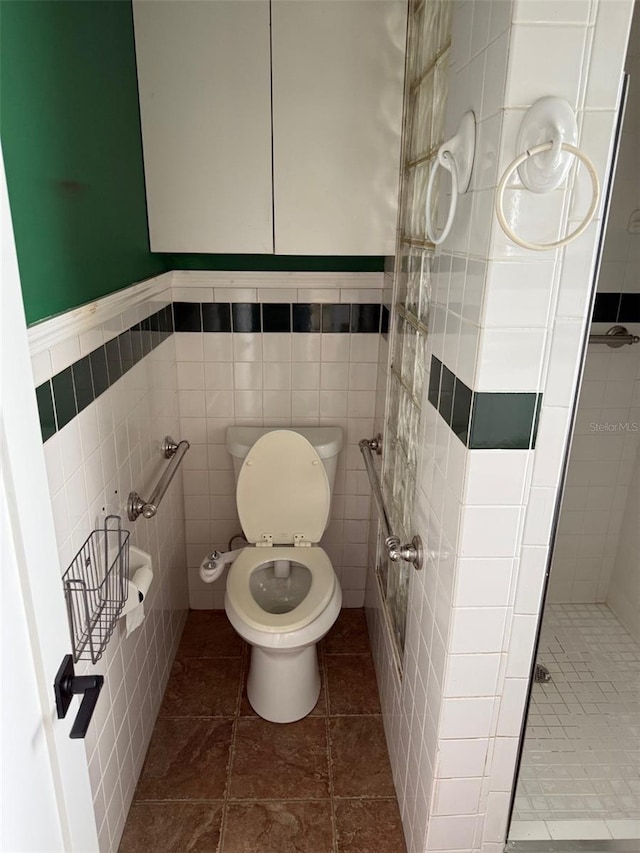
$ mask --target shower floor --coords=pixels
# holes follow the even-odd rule
[[[223,611],[190,611],[122,838],[119,853],[185,853],[383,853],[402,853],[406,851],[385,741],[375,675],[363,610],[343,610],[334,626],[318,648],[323,687],[316,707],[306,719],[285,726],[267,722],[255,715],[245,695],[249,648],[232,629]]]
[[[512,822],[509,834],[509,840],[620,839],[640,839],[640,647],[606,605],[550,605],[546,606],[538,659],[550,672],[553,681],[534,685]]]

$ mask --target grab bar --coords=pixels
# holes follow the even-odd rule
[[[166,436],[162,445],[162,453],[164,457],[171,460],[158,482],[148,502],[141,498],[137,492],[133,491],[129,494],[127,505],[127,513],[129,521],[136,521],[141,514],[146,518],[151,518],[156,515],[158,507],[186,453],[190,447],[190,443],[185,440],[176,443],[170,436]]]
[[[392,531],[388,513],[385,506],[379,479],[373,461],[373,452],[380,456],[382,452],[382,436],[379,432],[373,439],[362,439],[359,443],[359,448],[363,456],[365,466],[372,489],[374,499],[383,529],[385,546],[387,550],[389,559],[394,562],[402,560],[412,563],[417,571],[422,568],[423,556],[423,547],[421,538],[415,535],[410,544],[401,545],[400,540]]]
[[[619,325],[614,325],[604,334],[589,334],[589,343],[598,344],[605,344],[611,348],[619,348],[625,345],[632,345],[640,342],[640,336],[629,333],[626,327]]]

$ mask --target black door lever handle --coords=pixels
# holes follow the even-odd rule
[[[83,698],[77,715],[70,733],[70,738],[77,739],[85,737],[99,697],[104,681],[103,675],[81,676],[75,676],[72,655],[66,655],[63,660],[55,679],[54,686],[57,714],[59,719],[65,718],[73,696],[83,694]]]

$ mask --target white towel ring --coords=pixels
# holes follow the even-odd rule
[[[456,213],[458,193],[458,173],[455,158],[447,149],[438,152],[437,156],[432,164],[427,187],[425,206],[425,225],[428,238],[435,245],[441,244],[449,235]],[[436,237],[435,228],[431,220],[432,204],[432,196],[436,172],[440,166],[451,174],[451,201],[445,225],[441,234]]]
[[[504,212],[504,194],[508,180],[516,169],[525,161],[531,157],[557,147],[557,142],[550,141],[532,147],[514,159],[507,168],[498,186],[495,205],[497,218],[503,230],[512,242],[526,249],[534,251],[544,251],[562,247],[573,241],[583,233],[591,222],[595,214],[600,197],[600,186],[596,169],[591,159],[577,147],[565,142],[561,143],[560,149],[574,155],[585,167],[591,179],[593,195],[591,203],[585,217],[579,226],[572,232],[560,240],[544,244],[526,241],[515,234],[508,224]]]

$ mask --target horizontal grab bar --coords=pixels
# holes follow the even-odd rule
[[[383,529],[384,543],[387,550],[389,559],[395,562],[402,560],[412,563],[417,570],[422,569],[423,554],[422,539],[418,536],[414,536],[410,544],[401,545],[399,537],[393,534],[388,513],[385,506],[379,479],[373,461],[373,452],[380,456],[382,452],[382,437],[379,433],[374,439],[364,439],[359,442],[359,448],[363,456],[365,466],[372,489],[374,499]]]
[[[605,344],[611,348],[619,348],[625,345],[632,345],[640,342],[640,336],[629,333],[627,328],[619,325],[615,325],[608,330],[605,334],[589,334],[589,343],[596,344]]]
[[[127,508],[128,519],[135,522],[140,515],[150,519],[156,515],[158,507],[190,446],[189,442],[185,440],[176,443],[170,436],[166,436],[162,445],[162,453],[165,458],[170,459],[170,463],[164,471],[151,495],[149,502],[142,499],[138,493],[134,491],[130,492],[128,499]]]

